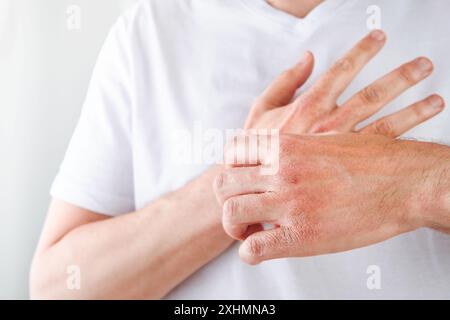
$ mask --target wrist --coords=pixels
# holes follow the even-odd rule
[[[450,157],[448,154],[448,147],[446,154],[443,154],[436,163],[432,174],[429,178],[434,200],[430,210],[430,220],[427,226],[437,229],[450,230]]]
[[[174,230],[174,220],[182,227],[182,231],[177,231],[179,238],[186,237],[191,241],[198,239],[203,239],[202,241],[209,246],[218,246],[224,248],[231,244],[234,241],[224,232],[221,219],[222,209],[217,200],[213,188],[213,184],[215,177],[222,171],[222,166],[213,166],[202,174],[179,189],[162,197],[157,201],[144,208],[143,211],[152,212],[152,222],[155,218],[155,212],[159,213],[165,217]]]
[[[422,147],[421,151],[422,157],[419,159],[422,164],[420,170],[417,170],[419,180],[417,180],[417,193],[415,200],[417,201],[416,208],[419,208],[418,214],[422,222],[422,226],[437,229],[450,229],[450,158],[449,147],[430,143],[420,143]]]
[[[201,212],[202,214],[202,222],[214,226],[221,226],[221,218],[222,208],[216,198],[213,188],[213,184],[216,177],[223,170],[222,166],[214,165],[209,168],[202,174],[195,179],[188,183],[178,191],[178,195],[182,195],[183,200],[178,199],[178,204],[185,208],[186,211]]]
[[[190,199],[197,199],[196,204],[193,211],[198,213],[196,219],[197,223],[201,224],[204,230],[208,236],[210,241],[217,241],[227,246],[233,243],[235,241],[225,233],[222,223],[222,207],[219,203],[214,192],[213,185],[216,178],[225,168],[221,165],[213,165],[189,185],[189,183],[186,187],[191,189],[190,192],[192,192]],[[185,206],[189,206],[188,202]]]

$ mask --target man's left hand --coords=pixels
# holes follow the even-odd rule
[[[260,175],[260,166],[236,166],[228,169],[216,179],[215,189],[219,199],[223,204],[223,225],[228,234],[236,239],[244,240],[240,249],[240,256],[246,262],[253,265],[274,258],[310,256],[345,251],[373,244],[421,227],[431,227],[446,231],[450,230],[449,204],[450,178],[449,172],[450,152],[448,147],[422,142],[394,140],[379,135],[349,134],[302,136],[298,135],[280,135],[279,171],[274,175]],[[227,157],[238,157],[243,146],[236,144],[226,150]],[[262,224],[271,224],[273,228],[264,230],[251,228]],[[268,159],[258,159],[258,163],[267,163]],[[235,233],[244,226],[245,233]]]

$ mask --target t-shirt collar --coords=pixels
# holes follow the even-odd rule
[[[288,13],[277,9],[273,7],[265,0],[238,0],[244,5],[256,13],[275,23],[280,25],[284,28],[294,32],[299,29],[304,30],[305,26],[324,22],[329,17],[337,13],[338,10],[342,8],[345,3],[351,2],[351,0],[325,0],[315,8],[304,18],[299,18]]]

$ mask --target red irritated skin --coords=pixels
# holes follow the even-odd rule
[[[279,76],[256,101],[246,122],[246,129],[279,129],[281,133],[280,169],[275,176],[261,175],[258,167],[245,167],[245,159],[217,177],[214,186],[219,203],[223,206],[222,224],[225,230],[234,239],[245,240],[241,248],[241,256],[249,263],[280,257],[313,255],[346,250],[371,244],[431,223],[437,219],[419,217],[424,203],[429,206],[434,196],[428,195],[434,182],[418,183],[426,180],[420,174],[428,171],[421,166],[439,161],[427,158],[427,152],[445,147],[430,144],[399,141],[393,139],[444,110],[444,101],[439,95],[432,95],[398,112],[380,119],[359,130],[356,129],[360,123],[373,115],[395,98],[430,75],[434,65],[426,58],[420,57],[399,67],[357,93],[339,107],[336,101],[359,72],[384,46],[387,36],[378,29],[361,40],[307,91],[294,100],[295,93],[307,80],[313,69],[313,55],[307,51],[299,63]],[[227,159],[236,159],[240,156],[238,150],[247,147],[234,144],[226,149]],[[263,233],[262,222],[273,223],[277,228]],[[442,175],[440,179],[444,195],[448,187]],[[449,150],[439,151],[445,154]]]
[[[256,264],[268,259],[309,256],[345,251],[373,244],[421,227],[430,227],[450,233],[450,147],[435,144],[410,141],[395,140],[379,135],[350,133],[331,135],[281,135],[280,140],[279,172],[274,175],[261,175],[259,166],[230,168],[216,179],[216,191],[223,204],[223,222],[225,230],[233,237],[244,240],[240,250],[241,258],[247,263]],[[276,226],[270,230],[255,230],[248,232],[250,226],[262,223],[269,223]],[[237,232],[244,228],[248,231],[244,237]],[[230,148],[227,152],[236,153],[236,149]],[[257,159],[262,163],[267,159]]]

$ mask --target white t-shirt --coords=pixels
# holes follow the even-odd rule
[[[116,216],[142,207],[166,193],[175,190],[203,172],[210,164],[192,160],[190,164],[181,161],[173,151],[179,141],[173,132],[203,132],[212,129],[241,128],[253,101],[280,72],[296,63],[306,50],[311,50],[316,56],[315,70],[305,89],[338,58],[368,32],[368,20],[380,17],[382,27],[390,37],[387,46],[364,70],[343,95],[344,99],[401,64],[420,55],[429,56],[434,62],[436,71],[433,76],[401,96],[381,112],[377,117],[393,112],[437,91],[450,101],[450,23],[448,19],[449,0],[422,1],[418,0],[329,0],[321,4],[304,19],[299,19],[271,7],[263,0],[143,0],[120,18],[110,33],[98,60],[80,120],[51,191],[52,196],[95,212]],[[337,254],[306,258],[292,258],[266,262],[256,267],[247,266],[239,260],[236,244],[172,291],[168,298],[254,299],[275,298],[311,299],[318,298],[450,298],[450,237],[432,230],[422,229],[369,247]],[[409,136],[448,143],[450,135],[450,108],[437,117],[412,131]]]

